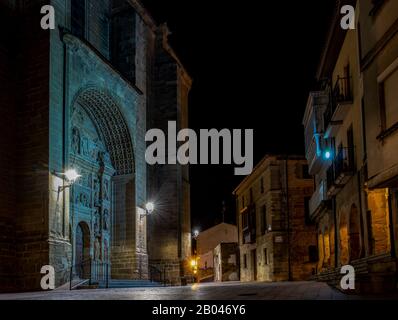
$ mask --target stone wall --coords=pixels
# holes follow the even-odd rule
[[[16,131],[16,103],[14,94],[16,91],[16,77],[13,69],[16,63],[14,59],[16,48],[9,30],[17,27],[13,21],[13,16],[11,10],[7,7],[8,1],[4,3],[0,0],[0,109],[1,114],[0,121],[0,155],[0,228],[1,232],[0,243],[0,290],[11,290],[15,285],[15,267],[16,263],[15,248],[15,225],[16,211],[15,207],[16,195],[16,183],[15,172],[16,152],[15,147],[16,139],[15,135]]]
[[[17,139],[16,143],[18,147],[16,152],[17,192],[16,204],[17,212],[13,211],[17,218],[16,224],[17,286],[19,290],[40,288],[40,268],[49,263],[48,228],[48,221],[49,197],[48,193],[49,183],[48,165],[49,153],[49,90],[48,86],[49,76],[49,32],[40,29],[40,8],[46,1],[32,1],[25,3],[19,19],[19,27],[18,52],[16,64],[18,76],[17,89],[18,120],[15,135]]]
[[[150,198],[157,204],[158,208],[155,213],[149,218],[148,227],[149,253],[150,263],[161,270],[165,269],[167,275],[172,283],[176,284],[180,283],[180,279],[184,274],[183,266],[184,260],[190,256],[190,221],[189,200],[189,182],[186,169],[177,164],[167,164],[151,168],[152,176],[151,181],[152,185]],[[155,61],[153,72],[153,86],[154,100],[149,109],[151,126],[162,129],[166,133],[168,128],[168,121],[177,121],[177,131],[187,124],[186,101],[179,94],[179,67],[177,61],[164,47],[164,30],[159,30],[158,36],[155,48]],[[182,109],[185,113],[181,114]]]

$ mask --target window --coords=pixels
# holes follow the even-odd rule
[[[260,186],[261,194],[265,193],[264,192],[264,181],[263,176],[260,181]]]
[[[318,260],[318,253],[317,246],[313,245],[312,245],[308,247],[308,250],[309,262],[317,262]]]
[[[243,265],[246,270],[247,268],[247,256],[245,253],[243,256]]]
[[[380,105],[382,128],[386,130],[392,127],[398,123],[398,91],[396,87],[398,83],[398,68],[393,73],[388,76],[380,85]]]
[[[264,235],[266,233],[268,224],[267,219],[266,205],[263,205],[261,208],[261,234]]]
[[[247,229],[248,227],[248,213],[246,212],[245,211],[242,215],[242,229]]]
[[[72,34],[76,36],[81,38],[85,38],[86,10],[86,1],[84,0],[71,0],[71,28]]]
[[[311,219],[310,218],[310,211],[309,207],[310,197],[304,197],[304,204],[305,220],[305,224],[307,225],[311,225],[312,223]]]
[[[268,265],[269,263],[267,248],[264,248],[263,255],[264,253],[264,265]]]

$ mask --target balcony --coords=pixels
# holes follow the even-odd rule
[[[244,224],[242,232],[243,239],[243,243],[245,244],[254,243],[256,242],[256,214],[255,205],[253,204],[249,204],[248,208],[247,206],[247,211],[245,211],[247,222]]]
[[[324,115],[325,138],[335,136],[337,132],[339,127],[343,122],[349,109],[353,102],[353,99],[351,87],[351,77],[338,77],[334,87],[331,93],[331,98],[329,101],[329,103]]]
[[[255,243],[256,241],[256,236],[255,232],[252,232],[248,229],[244,230],[243,231],[243,243],[246,244]]]
[[[326,181],[322,180],[320,184],[319,183],[317,187],[310,200],[309,205],[309,209],[310,219],[312,220],[316,220],[317,216],[321,213],[323,209],[329,206],[330,200],[328,199],[327,192],[327,186]]]
[[[339,151],[332,164],[327,171],[327,195],[332,196],[336,195],[339,191],[348,181],[353,175],[355,170],[354,157],[354,148],[341,148]]]
[[[328,92],[324,91],[319,91],[311,92],[309,96],[303,122],[305,130],[305,153],[309,168],[309,173],[314,176],[319,171],[323,164],[322,157],[321,158],[322,151],[324,130],[323,127],[324,123],[323,116],[327,106],[328,100]]]

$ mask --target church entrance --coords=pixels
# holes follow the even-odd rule
[[[81,177],[72,185],[70,208],[72,222],[74,231],[75,246],[74,265],[80,269],[79,276],[84,275],[88,272],[92,279],[101,281],[109,276],[113,278],[132,279],[139,276],[138,268],[133,264],[137,250],[135,227],[136,227],[135,180],[133,150],[131,138],[127,125],[117,105],[107,93],[91,88],[80,93],[71,110],[70,133],[69,167],[75,169]],[[125,261],[132,261],[127,267]]]
[[[75,243],[76,249],[76,256],[75,260],[76,264],[76,272],[80,279],[87,278],[89,273],[90,253],[90,237],[89,230],[87,225],[83,223],[79,223],[76,230],[76,245]]]

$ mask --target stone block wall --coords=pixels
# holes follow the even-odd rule
[[[0,290],[11,290],[15,285],[15,280],[14,276],[16,262],[15,247],[15,223],[16,211],[15,207],[16,195],[16,185],[15,170],[16,154],[15,145],[16,139],[15,135],[16,129],[16,103],[14,94],[16,91],[16,77],[13,68],[15,65],[15,44],[9,30],[17,27],[12,18],[13,16],[10,6],[12,3],[8,1],[4,2],[0,1],[0,109],[1,114],[0,121],[0,155],[0,228],[1,232],[0,241]]]
[[[16,62],[18,75],[17,88],[17,125],[15,134],[17,139],[16,166],[17,179],[16,196],[17,219],[16,224],[17,286],[19,290],[40,288],[40,270],[42,266],[49,263],[48,231],[49,177],[48,171],[49,147],[49,90],[48,86],[49,76],[49,32],[40,29],[40,7],[46,3],[42,1],[25,2],[20,14],[19,21],[18,53]]]

